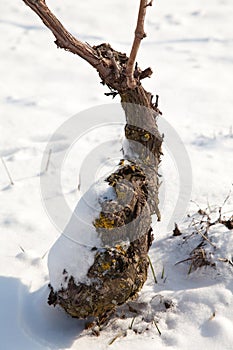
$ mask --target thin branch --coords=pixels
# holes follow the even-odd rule
[[[131,323],[129,327],[130,330],[132,330],[134,322],[136,318],[137,317],[134,317],[131,322]]]
[[[185,262],[193,260],[193,257],[189,257],[189,258],[184,259],[175,263],[175,266],[184,262]]]
[[[4,167],[10,181],[10,184],[13,185],[14,185],[14,183],[9,171],[9,170],[3,158],[1,156],[1,160],[2,162]]]
[[[160,336],[162,335],[162,334],[158,326],[156,321],[154,320],[153,322]]]
[[[198,228],[196,223],[194,221],[195,229],[196,227],[196,232],[200,234],[204,240],[206,240],[212,247],[216,249],[216,245],[215,245],[201,232]]]
[[[109,346],[113,344],[117,339],[121,337],[125,337],[127,335],[126,331],[121,331],[123,332],[119,332],[112,340],[110,340],[108,344]]]
[[[50,29],[56,38],[55,42],[57,46],[75,54],[81,57],[98,70],[99,74],[103,77],[107,76],[109,73],[109,61],[107,60],[101,59],[95,54],[95,50],[89,45],[80,41],[71,34],[66,29],[56,17],[50,10],[46,4],[45,0],[23,0],[25,4],[31,8],[41,19],[46,26]]]
[[[48,157],[45,169],[45,172],[47,172],[49,167],[51,157],[52,151],[52,149],[49,149]]]
[[[218,261],[229,263],[232,267],[233,266],[233,262],[230,260],[226,258],[218,258]]]
[[[134,40],[129,58],[126,69],[126,73],[128,86],[130,88],[135,88],[136,86],[136,82],[134,76],[134,70],[136,58],[140,45],[142,39],[146,37],[146,35],[144,31],[144,24],[147,6],[152,5],[151,1],[148,5],[147,0],[140,0],[140,4],[137,23]]]
[[[158,283],[155,273],[153,265],[149,256],[148,254],[148,259],[151,270],[153,275],[154,281],[156,284]]]

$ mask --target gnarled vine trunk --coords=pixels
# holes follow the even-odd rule
[[[149,4],[145,0],[141,0],[137,27],[133,47],[129,58],[124,54],[114,50],[108,43],[92,47],[79,41],[70,34],[66,30],[47,7],[44,0],[22,0],[28,5],[39,15],[45,24],[55,34],[57,46],[79,55],[95,67],[99,74],[103,83],[109,87],[113,96],[119,93],[126,118],[125,134],[127,141],[127,146],[124,150],[123,158],[117,171],[111,174],[106,180],[115,191],[116,199],[101,202],[101,213],[93,222],[97,233],[103,242],[104,248],[91,247],[95,252],[94,262],[87,274],[88,283],[76,281],[64,265],[64,278],[68,281],[67,286],[57,290],[50,286],[49,304],[62,306],[73,317],[85,318],[89,316],[102,317],[116,307],[136,295],[146,281],[149,262],[147,254],[153,239],[151,224],[151,215],[156,214],[159,220],[158,197],[159,182],[157,177],[160,160],[162,139],[158,131],[156,120],[159,113],[157,102],[153,103],[153,96],[142,87],[141,80],[151,75],[151,68],[142,71],[135,62],[136,55],[141,39],[145,36],[143,26],[146,8]]]

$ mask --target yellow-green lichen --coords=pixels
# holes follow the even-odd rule
[[[114,220],[108,219],[110,218],[105,217],[103,213],[100,213],[100,217],[95,220],[94,225],[97,228],[103,228],[110,229],[114,228]]]

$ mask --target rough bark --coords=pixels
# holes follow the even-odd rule
[[[144,20],[147,6],[151,5],[152,1],[148,3],[144,0],[141,0],[135,38],[131,52],[130,57],[115,50],[107,43],[92,47],[81,42],[70,34],[50,11],[44,0],[22,0],[41,18],[44,23],[53,33],[56,38],[55,42],[57,46],[78,55],[96,68],[103,83],[109,87],[113,96],[119,93],[126,118],[125,135],[129,142],[130,151],[125,151],[119,169],[105,180],[115,189],[117,201],[103,201],[100,216],[93,223],[97,232],[106,246],[105,250],[96,248],[95,262],[88,272],[89,284],[78,283],[65,270],[64,279],[68,281],[68,288],[55,291],[52,286],[49,298],[49,304],[62,306],[73,317],[85,318],[89,316],[101,317],[136,294],[141,288],[146,280],[149,262],[147,254],[153,239],[151,224],[151,215],[155,213],[160,220],[158,205],[158,193],[159,183],[157,174],[160,161],[162,139],[158,131],[156,119],[160,112],[158,108],[158,98],[153,104],[153,96],[142,87],[141,80],[150,76],[153,71],[149,68],[143,71],[135,63],[136,57],[140,42],[145,35],[144,30]],[[130,242],[127,246],[118,243],[126,240]]]

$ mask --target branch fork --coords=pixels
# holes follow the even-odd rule
[[[121,77],[121,70],[117,61],[114,56],[113,52],[110,50],[108,54],[107,59],[99,56],[95,49],[86,43],[81,42],[70,33],[67,30],[50,10],[47,6],[45,0],[23,0],[25,4],[31,8],[41,19],[46,26],[50,29],[56,38],[55,42],[57,46],[78,55],[85,60],[95,68],[96,68],[102,80],[108,82],[111,77],[112,66],[113,68],[116,81]],[[144,29],[144,24],[147,6],[152,6],[152,0],[148,4],[146,0],[140,0],[140,4],[136,29],[134,39],[129,58],[126,65],[125,74],[126,80],[125,89],[135,89],[140,83],[140,79],[135,78],[135,64],[137,55],[141,42],[146,36]],[[148,76],[152,74],[150,69],[150,74],[144,74],[144,78]],[[124,85],[121,80],[122,87]]]

